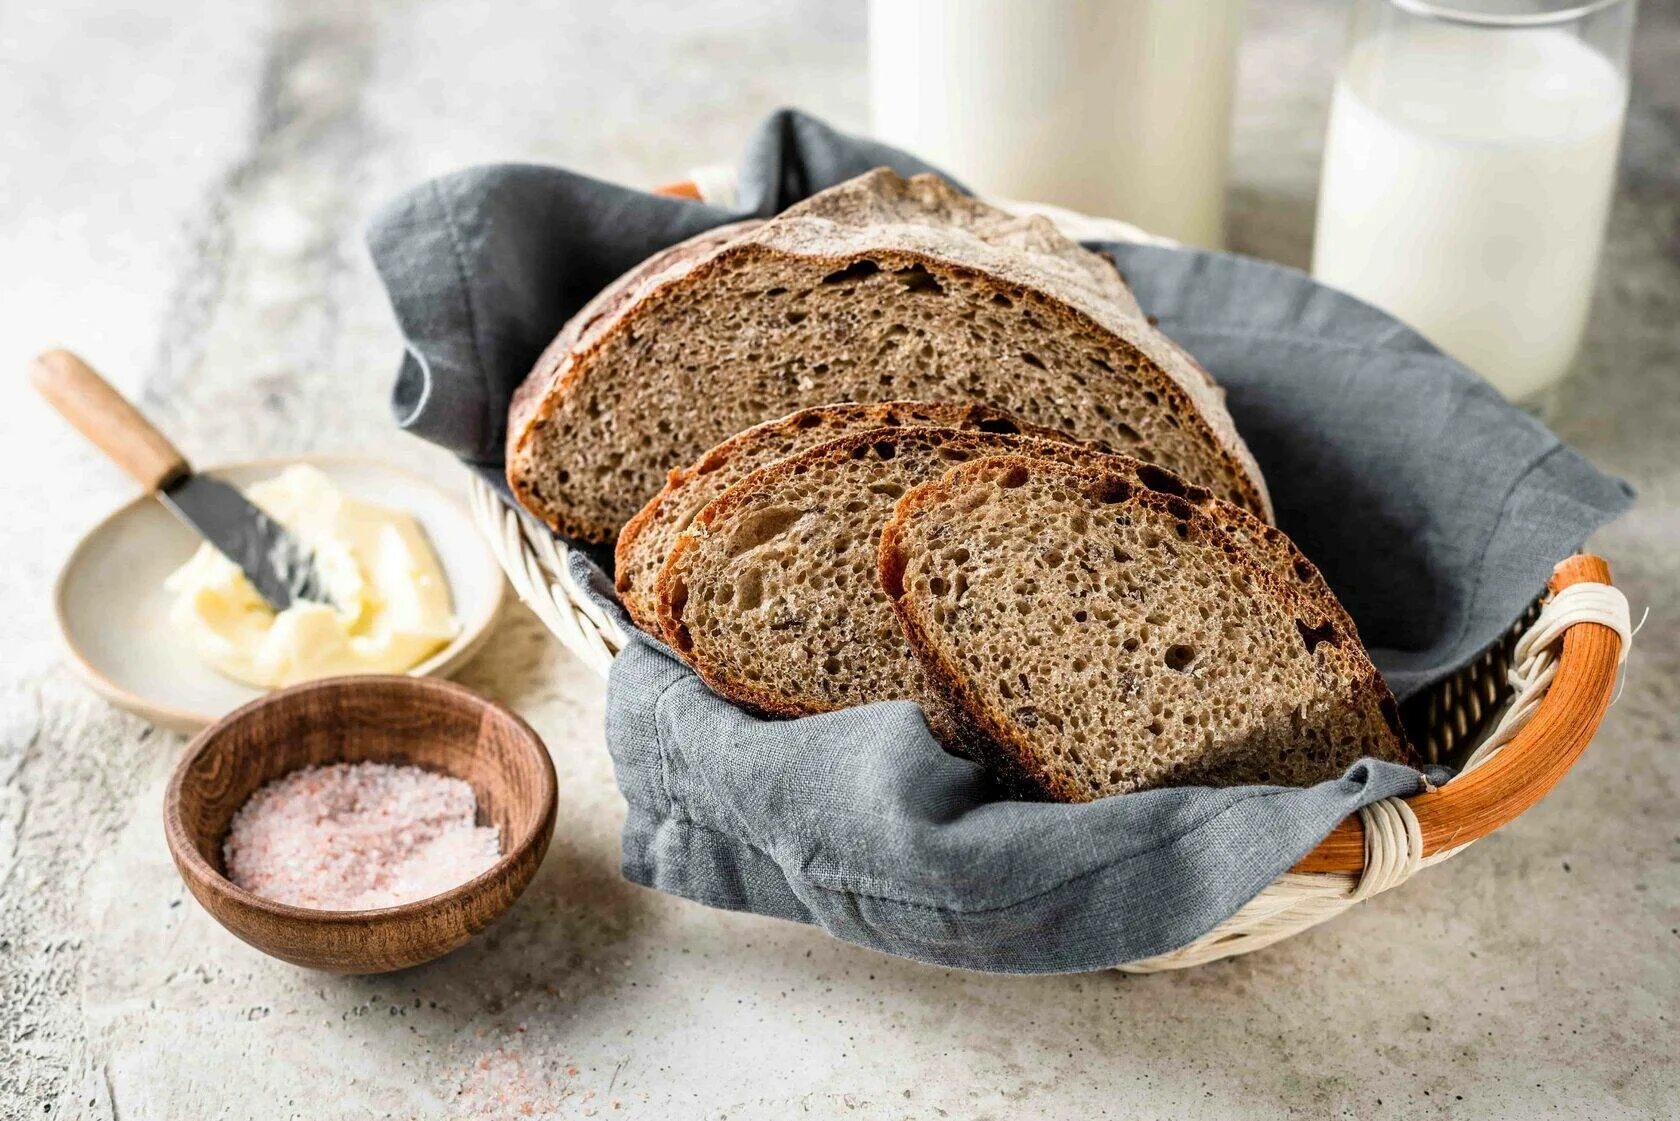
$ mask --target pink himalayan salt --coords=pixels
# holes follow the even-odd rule
[[[416,766],[357,763],[302,768],[258,789],[234,816],[223,851],[228,877],[238,886],[275,902],[326,910],[353,910],[386,907],[426,898],[463,883],[491,867],[500,857],[499,828],[475,826],[476,796],[469,783]]]

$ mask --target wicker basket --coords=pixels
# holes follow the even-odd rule
[[[1472,665],[1407,703],[1407,726],[1423,733],[1426,760],[1455,764],[1461,771],[1450,785],[1405,799],[1387,799],[1343,821],[1306,857],[1218,927],[1178,950],[1119,967],[1135,973],[1183,968],[1259,949],[1336,916],[1356,902],[1400,884],[1421,868],[1442,862],[1510,821],[1544,797],[1579,758],[1599,727],[1611,700],[1630,637],[1626,600],[1610,584],[1609,566],[1599,557],[1579,554],[1558,565],[1547,591],[1503,639]],[[566,647],[603,677],[627,638],[615,621],[596,607],[568,573],[568,546],[538,524],[508,508],[492,488],[474,476],[472,510],[520,597]],[[1075,237],[1162,242],[1126,225],[1037,206],[1019,205],[1013,208],[1047,214]],[[733,185],[725,174],[708,170],[661,192],[728,204]]]

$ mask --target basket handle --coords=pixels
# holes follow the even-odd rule
[[[703,198],[696,183],[691,180],[685,180],[665,184],[655,187],[651,193],[669,197],[703,201]]]
[[[1424,857],[1480,839],[1519,816],[1545,796],[1573,766],[1595,734],[1609,706],[1617,678],[1621,640],[1615,631],[1601,623],[1581,622],[1565,631],[1555,677],[1532,718],[1505,747],[1484,763],[1436,791],[1416,795],[1406,800],[1422,828]],[[1301,873],[1359,873],[1364,869],[1365,850],[1363,828],[1358,815],[1348,817],[1290,871]],[[1609,567],[1601,557],[1583,554],[1565,560],[1556,567],[1548,588],[1554,593],[1580,582],[1611,583]]]

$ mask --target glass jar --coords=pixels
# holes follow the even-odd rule
[[[1227,151],[1234,65],[1242,20],[1242,0],[872,0],[870,10],[871,127],[878,137],[938,165],[984,196],[1060,205],[1098,217],[1119,218],[1159,235],[1216,248],[1223,240]]]
[[[1585,326],[1612,193],[1627,100],[1626,66],[1636,0],[1559,3],[1542,0],[1356,0],[1350,45],[1336,84],[1324,154],[1312,269],[1314,277],[1388,310],[1489,380],[1511,399],[1543,413],[1576,354]]]

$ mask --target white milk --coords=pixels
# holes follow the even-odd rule
[[[1604,56],[1561,30],[1488,31],[1446,27],[1413,27],[1355,48],[1335,89],[1318,206],[1313,276],[1390,311],[1483,375],[1513,400],[1536,401],[1562,377],[1577,350],[1587,314],[1612,189],[1627,92],[1620,74]]]
[[[1232,72],[1241,21],[1241,0],[872,0],[870,10],[871,100],[875,135],[939,165],[983,195],[1058,204],[1095,215],[1123,219],[1158,234],[1214,247],[1221,243]]]

